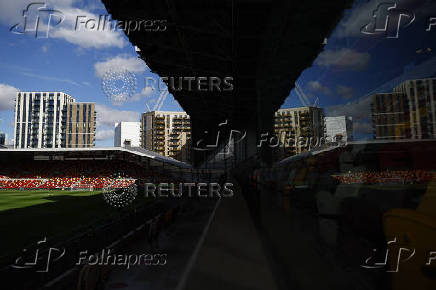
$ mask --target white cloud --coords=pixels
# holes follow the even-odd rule
[[[147,86],[142,89],[140,93],[136,93],[135,96],[134,94],[130,100],[131,101],[138,101],[142,99],[143,98],[150,98],[153,93],[153,88],[149,86]]]
[[[139,121],[140,116],[138,112],[133,111],[121,110],[113,109],[107,106],[97,104],[96,106],[97,116],[96,140],[100,141],[109,139],[113,138],[114,134],[114,127],[115,123],[123,121]]]
[[[336,93],[341,96],[345,99],[351,99],[353,96],[354,91],[353,88],[341,85],[338,85],[336,88]]]
[[[98,105],[97,103],[96,107],[97,115],[97,126],[101,125],[113,127],[116,122],[125,121],[139,121],[139,113],[134,111],[120,110],[113,109],[104,105]]]
[[[352,116],[354,121],[371,117],[371,113],[370,106],[372,100],[370,96],[366,96],[358,99],[358,100],[345,104],[329,106],[325,109],[327,116],[338,116],[343,115]]]
[[[122,48],[125,44],[122,38],[114,32],[102,31],[76,31],[69,29],[60,28],[55,30],[53,34],[49,34],[55,38],[61,38],[71,43],[79,46],[83,48],[97,48],[95,49],[114,47]]]
[[[70,7],[66,7],[61,9],[60,9],[65,17],[64,21],[60,24],[54,27],[50,32],[50,37],[59,38],[63,39],[71,43],[79,46],[83,48],[102,48],[115,47],[122,48],[125,44],[120,31],[114,31],[109,28],[109,26],[104,29],[86,29],[82,23],[92,19],[98,21],[99,16],[82,9]]]
[[[10,27],[15,24],[20,22],[23,18],[22,14],[23,10],[33,1],[25,0],[15,0],[13,1],[0,1],[0,22]]]
[[[96,137],[95,137],[97,141],[107,140],[113,138],[114,136],[114,129],[97,129],[96,132]]]
[[[106,72],[113,71],[124,71],[126,70],[130,72],[135,73],[144,72],[147,68],[146,64],[140,59],[136,57],[131,57],[119,55],[113,58],[108,59],[105,61],[95,63],[94,66],[95,72],[98,77],[103,78]]]
[[[78,17],[85,21],[91,19],[98,20],[99,16],[87,10],[73,7],[75,1],[69,0],[47,1],[46,9],[52,9],[56,10],[48,28],[48,12],[38,12],[38,8],[43,5],[34,5],[29,8],[27,19],[28,23],[25,33],[35,37],[35,32],[30,31],[36,20],[36,16],[40,15],[39,27],[40,37],[48,30],[49,37],[62,39],[83,48],[94,48],[98,49],[102,48],[115,47],[121,48],[126,45],[121,32],[110,29],[108,25],[106,29],[85,29],[83,24],[76,29],[76,24]],[[19,32],[23,29],[24,20],[22,13],[32,1],[28,0],[1,1],[0,6],[0,22],[6,25],[10,28],[16,24],[20,24]],[[63,17],[63,21],[57,25],[61,15]],[[17,37],[23,37],[18,34]]]
[[[20,90],[19,89],[9,85],[4,84],[0,84],[0,111],[5,110],[12,110],[14,107],[14,103],[16,95],[16,92]]]
[[[310,81],[306,84],[310,91],[322,93],[326,95],[331,95],[331,91],[328,87],[324,86],[318,81]]]
[[[150,96],[152,94],[153,90],[153,88],[149,86],[146,87],[145,86],[141,92],[142,95],[146,96]]]
[[[372,100],[371,95],[357,99],[358,100],[341,105],[337,105],[331,106],[325,108],[325,112],[326,116],[351,116],[353,119],[353,129],[354,135],[359,134],[367,134],[372,132],[371,113],[371,104]]]
[[[334,36],[340,38],[351,37],[355,37],[362,36],[361,32],[361,28],[372,20],[372,13],[377,7],[380,1],[378,0],[372,0],[366,2],[355,5],[348,16],[339,23],[336,30]]]
[[[370,60],[370,54],[365,52],[360,52],[347,48],[343,48],[338,50],[326,50],[320,53],[319,57],[314,61],[317,65],[330,68],[330,67],[342,70],[362,70],[366,68]]]

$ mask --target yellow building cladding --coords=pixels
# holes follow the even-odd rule
[[[410,120],[407,105],[407,99],[405,95],[400,93],[384,93],[382,94],[376,94],[372,96],[372,114],[374,131],[376,139],[403,139],[410,135]]]
[[[65,140],[65,148],[76,148],[93,147],[95,139],[95,122],[96,118],[95,103],[69,103],[67,106],[66,129]]]
[[[292,156],[310,150],[311,147],[319,146],[324,137],[324,113],[322,109],[317,107],[301,107],[297,108],[281,109],[275,113],[274,128],[275,135],[279,137],[282,149],[283,147],[285,156]]]
[[[372,96],[372,109],[374,133],[376,139],[430,139],[436,137],[436,78],[430,78],[426,79],[407,80],[395,87],[391,93],[376,94]]]
[[[191,128],[190,117],[184,112],[150,111],[152,112],[143,113],[141,119],[141,147],[158,153],[164,156],[171,157],[181,161],[188,162],[191,160]]]

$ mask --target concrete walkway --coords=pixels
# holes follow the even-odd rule
[[[121,254],[153,254],[158,253],[167,255],[167,264],[163,266],[150,266],[140,265],[132,266],[129,270],[122,266],[117,266],[112,269],[110,276],[105,288],[106,290],[115,289],[143,290],[146,289],[175,289],[179,282],[187,262],[196,245],[213,208],[215,201],[211,200],[205,200],[200,202],[194,201],[180,213],[175,223],[166,230],[162,231],[159,238],[159,248],[152,249],[145,236],[141,239],[134,243]]]
[[[261,242],[250,216],[245,202],[240,193],[235,191],[235,196],[230,198],[222,198],[214,213],[216,203],[212,200],[202,201],[190,206],[167,231],[162,234],[160,241],[160,249],[152,252],[168,254],[167,265],[159,267],[141,266],[135,266],[128,270],[122,267],[116,267],[112,271],[105,289],[150,289],[157,290],[172,289],[207,290],[240,289],[264,289],[277,290],[267,257],[263,250]],[[127,254],[149,253],[151,250],[149,245],[144,239],[133,244]]]
[[[277,289],[266,254],[264,252],[261,241],[251,219],[248,209],[244,200],[239,192],[235,192],[235,196],[231,198],[223,198],[209,229],[207,236],[198,254],[198,256],[189,274],[185,289],[194,290],[215,290],[232,289],[236,290],[257,289],[265,289],[272,290]]]

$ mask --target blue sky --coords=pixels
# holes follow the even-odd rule
[[[372,129],[370,119],[370,102],[369,93],[378,92],[389,92],[396,85],[404,80],[431,77],[436,77],[436,27],[427,32],[429,17],[436,17],[436,2],[431,0],[369,1],[355,1],[352,9],[347,10],[343,18],[329,38],[327,44],[312,66],[303,72],[298,81],[308,96],[312,96],[312,103],[316,97],[328,116],[343,115],[349,115],[353,117],[354,124],[354,136],[358,139],[372,139]],[[384,35],[368,35],[361,32],[362,27],[371,22],[373,13],[381,4],[387,2],[397,3],[397,9],[404,9],[413,13],[415,18],[411,24],[407,26],[407,17],[402,20],[399,31],[398,38],[388,38]],[[300,103],[296,95],[292,92],[282,107],[298,106]],[[387,14],[376,14],[382,21]]]
[[[0,35],[2,42],[0,49],[0,130],[13,137],[13,115],[12,106],[16,91],[62,91],[71,95],[78,101],[92,101],[98,104],[97,146],[111,146],[113,142],[113,123],[120,121],[139,121],[139,113],[146,111],[146,103],[153,109],[160,93],[144,86],[146,77],[159,78],[150,72],[144,62],[137,57],[135,50],[121,31],[74,31],[73,27],[77,16],[94,17],[107,14],[100,1],[77,1],[71,0],[47,1],[47,7],[61,11],[65,18],[63,22],[50,29],[48,38],[42,37],[36,39],[34,31],[18,34],[9,31],[14,24],[23,22],[22,10],[33,1],[23,0],[5,0],[0,3]],[[432,16],[436,17],[436,6],[432,1],[422,0],[397,0],[398,7],[409,9],[417,16],[412,24],[400,30],[399,38],[389,39],[382,35],[365,35],[360,32],[360,28],[371,21],[372,13],[382,1],[371,1],[356,1],[353,9],[349,10],[328,40],[323,52],[318,56],[313,65],[302,73],[298,81],[312,104],[318,98],[320,106],[325,109],[327,115],[350,115],[354,118],[355,136],[359,138],[369,138],[371,130],[369,120],[369,98],[365,95],[384,84],[389,84],[380,90],[389,91],[394,84],[402,79],[428,77],[436,74],[436,26],[432,31],[426,32],[428,18]],[[136,88],[131,98],[121,105],[114,105],[104,93],[101,84],[106,72],[122,68],[135,74]],[[163,103],[161,110],[183,110],[170,94]],[[293,107],[302,105],[295,93],[291,93],[282,107]]]
[[[7,15],[1,15],[0,35],[2,42],[0,49],[0,83],[2,92],[0,102],[0,131],[6,132],[11,139],[13,135],[13,114],[12,105],[16,89],[23,91],[62,91],[71,95],[78,101],[88,101],[97,103],[98,117],[97,146],[113,146],[113,124],[118,121],[139,121],[139,114],[146,110],[146,101],[152,109],[155,101],[159,96],[159,92],[144,90],[146,77],[159,77],[149,71],[143,61],[138,58],[134,48],[128,41],[125,35],[119,31],[93,31],[86,33],[79,31],[71,31],[77,34],[73,36],[67,33],[62,34],[57,30],[49,31],[49,38],[41,37],[36,38],[34,32],[30,31],[23,34],[14,34],[9,31],[10,27],[17,23],[23,22],[20,14],[30,1],[14,1],[14,3],[1,2],[0,7],[1,12],[9,11]],[[102,82],[105,72],[121,67],[135,74],[136,80],[136,94],[126,102],[121,105],[113,105],[102,89]],[[48,7],[62,11],[66,18],[59,26],[59,30],[63,28],[72,30],[75,17],[84,15],[91,19],[92,15],[108,14],[99,1],[78,2],[74,1],[54,1],[46,3]],[[170,94],[165,100],[161,109],[183,111]]]

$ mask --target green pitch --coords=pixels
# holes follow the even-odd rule
[[[51,203],[56,202],[56,197],[61,196],[90,196],[98,194],[100,192],[78,191],[75,192],[58,190],[48,191],[43,190],[31,191],[9,190],[5,191],[1,190],[0,193],[0,212],[6,210],[17,208],[22,208],[40,204]]]
[[[113,214],[117,214],[116,210],[108,205],[104,200],[100,192],[78,191],[74,192],[58,190],[54,191],[49,191],[37,190],[39,191],[0,190],[0,230],[2,238],[0,240],[1,251],[0,256],[6,255],[12,252],[19,251],[27,245],[35,243],[45,237],[51,237],[56,236],[61,237],[69,234],[76,229],[82,228],[100,219],[104,219]]]

